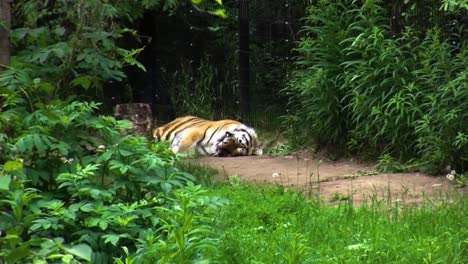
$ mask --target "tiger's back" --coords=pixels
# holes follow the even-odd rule
[[[227,153],[233,155],[261,155],[262,151],[259,147],[257,136],[254,130],[237,121],[226,119],[227,120],[212,121],[193,116],[185,116],[176,119],[169,123],[154,130],[153,137],[160,141],[169,141],[171,148],[175,153],[181,152],[198,153],[203,155],[218,156],[223,154],[223,149],[234,149],[233,153]],[[236,146],[226,146],[227,141],[230,145],[233,141]]]

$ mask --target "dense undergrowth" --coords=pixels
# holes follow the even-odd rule
[[[127,251],[137,263],[152,263],[156,261],[182,263],[186,259],[203,259],[202,252],[207,250],[212,232],[206,227],[211,219],[204,218],[204,212],[216,207],[217,203],[202,195],[203,190],[194,184],[194,177],[176,167],[177,157],[163,144],[149,141],[145,138],[125,134],[132,125],[127,121],[119,121],[110,116],[100,115],[102,105],[89,99],[100,97],[105,84],[122,81],[125,77],[124,66],[133,65],[145,69],[133,58],[140,50],[127,50],[116,45],[124,34],[133,32],[122,25],[141,15],[145,9],[161,7],[159,1],[140,3],[98,1],[15,1],[11,35],[12,53],[10,65],[0,75],[0,263],[109,263],[123,261]],[[175,5],[165,6],[163,10],[172,9]]]
[[[400,34],[390,29],[383,1],[350,1],[320,1],[310,6],[296,51],[298,68],[285,91],[291,96],[290,105],[294,110],[286,119],[289,138],[296,147],[307,145],[312,139],[318,144],[333,145],[352,153],[366,153],[370,156],[382,156],[411,164],[415,167],[431,173],[439,173],[449,167],[458,171],[467,171],[468,164],[468,53],[465,24],[456,18],[466,14],[466,7],[446,12],[431,13],[441,18],[430,22],[423,28],[413,23],[418,11],[429,7],[426,2],[413,1],[401,19],[406,26]],[[450,21],[448,25],[437,21]]]
[[[450,202],[428,203],[420,207],[386,206],[376,203],[354,208],[349,202],[330,208],[319,201],[306,199],[299,193],[287,192],[276,186],[259,186],[243,185],[234,180],[227,184],[212,183],[211,170],[182,162],[163,144],[149,141],[145,138],[126,134],[130,123],[100,114],[100,104],[87,100],[102,93],[103,85],[125,79],[123,67],[127,65],[142,66],[133,58],[140,50],[124,50],[117,45],[123,34],[133,31],[122,26],[151,7],[159,7],[166,11],[175,8],[177,1],[143,1],[146,7],[137,2],[81,1],[22,1],[15,3],[14,27],[11,32],[13,50],[11,64],[0,76],[0,263],[258,263],[415,262],[466,263],[467,232],[466,197]],[[349,34],[359,33],[359,39],[344,39],[328,42],[343,48],[330,50],[329,55],[360,58],[369,55],[373,61],[340,62],[332,67],[328,63],[295,73],[289,92],[307,100],[305,115],[290,116],[291,120],[324,120],[324,126],[317,123],[301,131],[322,138],[359,149],[371,146],[400,158],[410,154],[429,160],[426,165],[436,170],[447,163],[465,168],[466,146],[466,90],[466,48],[460,42],[459,53],[440,38],[436,29],[420,40],[409,31],[401,40],[388,39],[376,19],[379,10],[357,9],[354,3],[347,14],[351,16]],[[418,46],[414,60],[415,70],[408,73],[403,69],[409,52],[402,52],[400,43],[412,38]],[[383,65],[389,65],[384,79],[376,87],[374,81],[382,76],[371,72]],[[327,52],[314,49],[310,58],[320,63]],[[380,87],[389,93],[379,101],[371,93]],[[337,100],[334,93],[320,95],[320,86],[344,95]],[[358,121],[371,117],[377,119],[367,127]],[[362,11],[371,21],[362,21],[353,15]],[[326,28],[315,25],[310,30],[324,30],[321,36],[327,36]],[[290,151],[288,146],[276,148],[276,154]],[[422,103],[422,109],[411,108],[414,101]],[[327,15],[336,14],[336,7],[330,6]],[[402,76],[400,81],[390,77],[391,72]],[[331,123],[341,125],[339,130],[332,129]],[[308,40],[312,47],[319,40]],[[410,137],[415,143],[404,145]],[[366,53],[361,53],[360,47],[367,47]],[[332,69],[339,77],[331,78]],[[414,75],[415,79],[409,82],[408,75]],[[330,118],[326,111],[337,113]],[[323,104],[335,100],[339,104]],[[293,121],[291,129],[299,129]],[[368,140],[372,132],[377,138]],[[392,110],[394,105],[400,105],[397,111]],[[387,129],[394,130],[394,134],[387,134]],[[305,86],[309,81],[318,85]],[[375,85],[375,90],[363,89]],[[340,116],[354,119],[340,120]]]
[[[13,95],[2,98],[9,104],[0,116],[8,119],[9,130],[2,133],[0,163],[0,227],[2,235],[0,239],[0,262],[5,263],[44,263],[55,262],[78,263],[82,261],[97,263],[108,263],[123,255],[124,249],[131,250],[135,258],[144,262],[162,258],[181,249],[186,256],[194,257],[200,248],[192,244],[190,249],[186,249],[184,244],[176,244],[178,237],[167,237],[167,243],[161,238],[178,224],[185,226],[180,232],[198,231],[190,239],[203,241],[210,236],[210,230],[200,228],[205,219],[199,216],[204,208],[216,203],[199,200],[200,187],[193,186],[194,177],[175,167],[176,156],[162,143],[148,142],[146,138],[121,134],[130,124],[126,121],[117,121],[111,117],[94,115],[97,105],[91,103],[71,102],[67,104],[56,103],[30,113],[22,107],[25,101]],[[186,218],[185,210],[193,210],[190,220]],[[192,221],[197,223],[196,227],[191,226]]]

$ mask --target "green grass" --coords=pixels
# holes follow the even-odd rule
[[[442,201],[436,206],[430,203],[415,207],[406,207],[399,205],[389,207],[380,203],[371,203],[357,207],[346,201],[335,207],[327,206],[320,202],[306,199],[299,193],[284,191],[280,186],[264,186],[219,184],[209,187],[209,194],[227,199],[228,204],[221,209],[217,216],[220,239],[217,258],[223,263],[468,263],[468,216],[465,209],[466,197],[460,198],[452,203]]]

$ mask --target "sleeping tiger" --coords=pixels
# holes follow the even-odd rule
[[[193,116],[185,116],[176,119],[167,124],[154,129],[153,133],[153,137],[159,141],[168,141],[173,152],[177,153],[181,152],[192,153],[196,153],[209,156],[237,156],[262,155],[263,152],[259,145],[256,133],[253,129],[235,120],[229,120],[211,121]]]

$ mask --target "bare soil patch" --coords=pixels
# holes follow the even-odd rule
[[[333,202],[352,199],[353,203],[357,204],[374,199],[378,201],[400,201],[405,204],[420,203],[426,200],[451,199],[456,195],[464,195],[468,191],[467,187],[461,189],[456,187],[443,176],[430,176],[420,173],[379,174],[375,172],[373,164],[364,164],[350,159],[334,161],[321,160],[305,155],[296,155],[279,157],[261,156],[235,157],[204,157],[195,159],[194,161],[214,168],[219,172],[218,179],[226,179],[230,176],[237,175],[244,181],[250,181],[258,183],[270,183],[282,185],[286,188],[297,188],[310,195],[318,195],[326,201]]]

